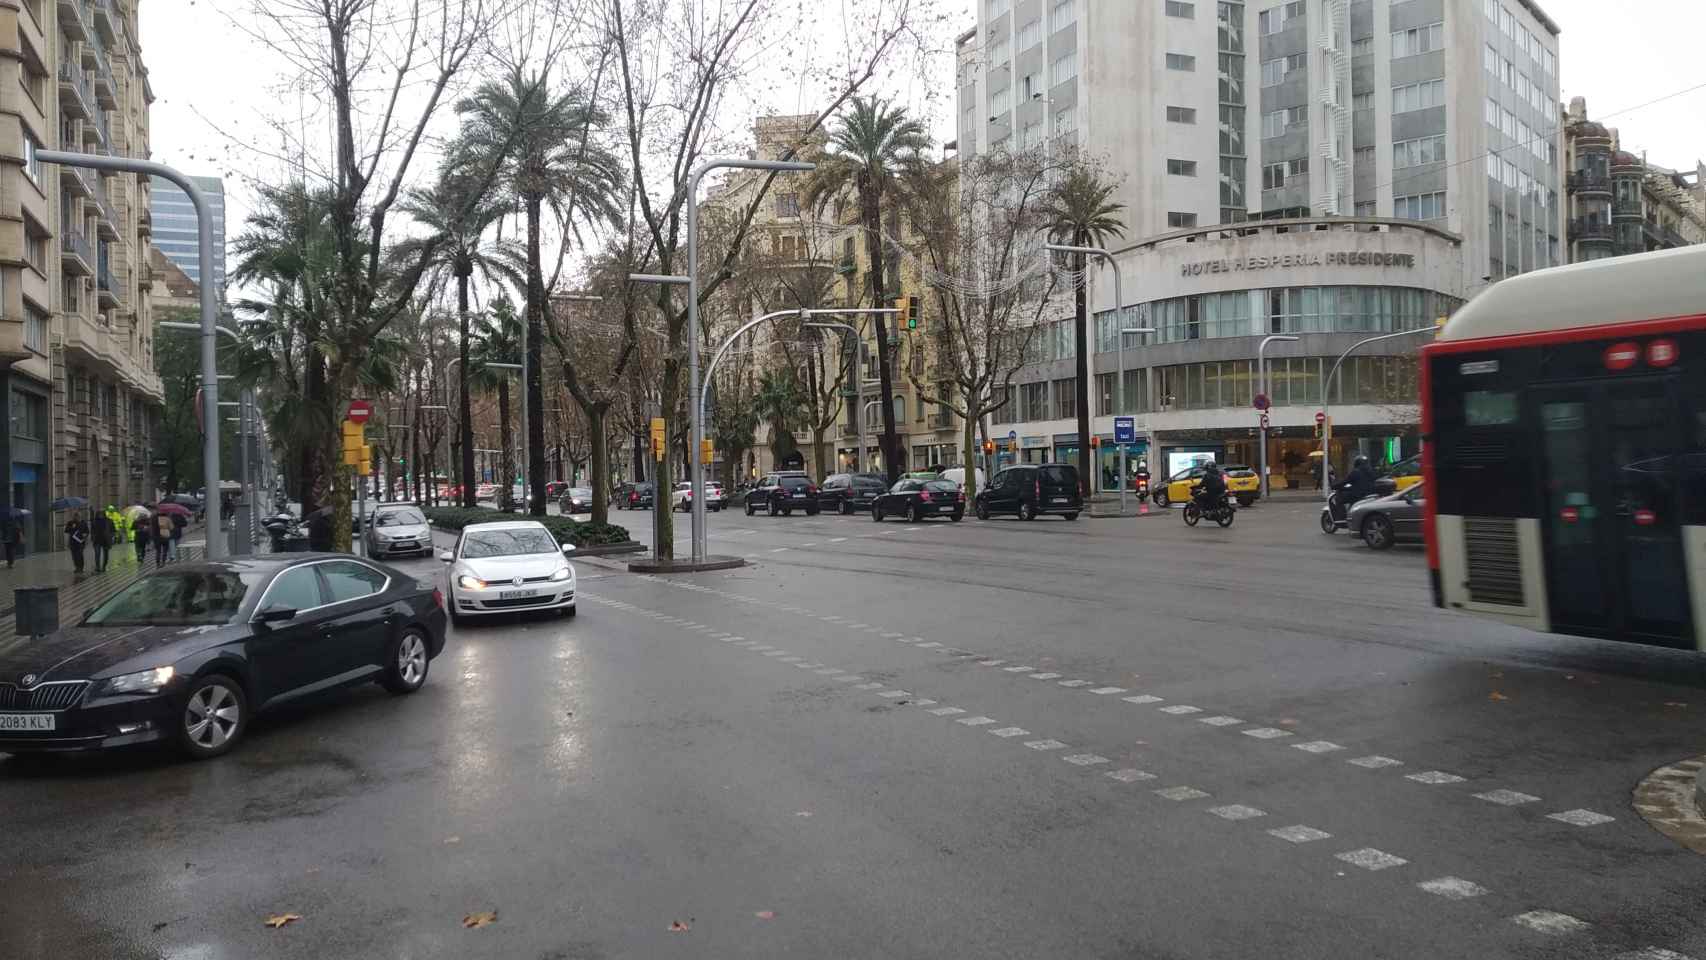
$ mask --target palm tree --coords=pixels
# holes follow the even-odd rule
[[[1124,205],[1111,200],[1117,185],[1105,180],[1093,169],[1075,166],[1050,192],[1040,212],[1048,223],[1047,232],[1054,242],[1068,245],[1102,247],[1108,238],[1122,236],[1124,225],[1118,215]],[[1089,439],[1090,432],[1089,349],[1087,330],[1087,293],[1086,254],[1072,254],[1074,267],[1081,278],[1075,289],[1076,400],[1078,427],[1079,485],[1085,499],[1090,495],[1091,469]]]
[[[851,187],[857,196],[860,225],[865,229],[872,305],[882,306],[888,299],[884,268],[883,197],[895,187],[902,169],[918,161],[931,142],[924,124],[884,99],[854,96],[829,138],[827,154],[807,180],[804,197],[807,204],[821,210],[830,200]],[[884,427],[881,448],[890,484],[898,480],[900,460],[893,409],[893,385],[890,366],[891,354],[884,314],[876,314],[875,321]]]
[[[774,462],[779,470],[783,461],[798,449],[789,423],[798,413],[801,403],[800,394],[792,370],[765,370],[751,401],[752,412],[759,420],[769,423],[771,430],[770,443]]]
[[[519,203],[526,222],[525,263],[527,382],[528,437],[527,480],[533,499],[532,514],[545,514],[544,412],[541,381],[547,290],[541,263],[541,220],[546,206],[552,211],[564,247],[582,225],[621,223],[624,177],[620,160],[592,140],[592,134],[609,123],[608,115],[578,90],[553,97],[546,75],[529,75],[516,68],[502,81],[487,81],[456,107],[464,116],[460,148],[478,163],[495,165],[499,178]]]
[[[510,211],[507,206],[493,197],[479,195],[476,179],[465,169],[447,163],[432,188],[411,190],[400,209],[428,231],[425,235],[409,237],[392,248],[392,256],[402,262],[412,262],[427,252],[426,269],[434,288],[448,276],[456,282],[460,347],[458,366],[460,437],[461,506],[474,507],[473,462],[473,428],[469,395],[470,363],[470,284],[477,273],[488,285],[500,280],[522,286],[524,271],[512,246],[485,240],[488,230]]]
[[[496,363],[514,364],[519,361],[524,339],[523,326],[507,297],[498,297],[489,312],[479,317],[474,333],[476,344],[473,353],[474,370],[470,378],[471,385],[489,392],[495,390],[498,397],[501,457],[499,465],[502,475],[498,478],[496,500],[501,509],[507,510],[510,504],[514,470],[510,409],[510,370],[489,366]]]

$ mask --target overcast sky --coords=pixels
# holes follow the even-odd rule
[[[239,234],[250,191],[240,183],[243,172],[274,179],[281,165],[267,156],[281,147],[261,117],[291,120],[317,112],[314,105],[277,89],[278,75],[272,55],[229,26],[228,14],[248,19],[249,0],[153,0],[142,5],[140,28],[144,57],[156,98],[151,115],[151,142],[154,158],[192,174],[226,177],[230,211],[229,236]],[[1620,129],[1623,147],[1664,166],[1692,170],[1697,159],[1706,158],[1706,68],[1700,49],[1700,0],[1541,0],[1541,5],[1561,28],[1562,101],[1585,95],[1591,117]],[[951,135],[951,108],[943,94],[952,90],[952,59],[943,54],[935,65],[936,79],[926,81],[905,70],[890,93],[933,116],[940,135]],[[939,39],[942,50],[950,50],[954,35],[975,24],[973,0],[945,0],[961,11],[960,22]],[[801,97],[774,105],[775,109],[802,113],[815,107]],[[1639,105],[1690,87],[1701,88],[1650,106]],[[1139,2],[1135,0],[1083,0],[1090,4]]]

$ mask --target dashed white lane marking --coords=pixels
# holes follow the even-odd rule
[[[1587,929],[1592,925],[1570,915],[1548,910],[1535,910],[1511,917],[1512,921],[1535,931],[1555,935],[1563,935]]]
[[[1419,883],[1418,887],[1423,890],[1453,900],[1463,900],[1485,895],[1489,892],[1486,888],[1467,880],[1453,876],[1448,876]]]
[[[1198,722],[1217,727],[1224,726],[1238,725],[1245,722],[1238,718],[1227,716],[1208,716],[1210,717],[1198,718]]]
[[[951,707],[942,707],[926,711],[934,716],[950,716],[967,713],[963,708]]]
[[[862,623],[851,623],[846,625],[851,629],[864,629],[869,625],[861,622]]]
[[[1674,951],[1649,946],[1641,949],[1616,955],[1612,960],[1690,960],[1690,958]]]
[[[860,675],[854,674],[838,675],[832,678],[837,682],[859,683],[865,679]]]
[[[916,644],[919,649],[930,649],[939,648],[944,645],[939,642],[933,642],[925,642]]]
[[[1027,747],[1035,750],[1046,751],[1066,748],[1068,745],[1063,742],[1052,739],[1041,739],[1043,740],[1029,741],[1024,744]]]
[[[1002,659],[994,659],[992,660],[984,660],[978,661],[979,665],[986,666],[996,666],[1005,663],[1006,661]]]
[[[787,547],[779,547],[777,548],[772,548],[769,552],[775,553],[788,551],[791,548]]]
[[[1349,759],[1346,763],[1369,769],[1376,769],[1394,766],[1402,765],[1402,761],[1393,758],[1377,755]]]
[[[1463,782],[1465,778],[1455,775],[1435,770],[1406,775],[1406,779],[1428,784],[1442,784]]]
[[[1259,739],[1277,739],[1292,736],[1290,731],[1269,727],[1247,729],[1240,732],[1244,735]]]
[[[843,620],[842,617],[835,615],[832,615],[821,618],[828,622],[839,622]]]
[[[1163,698],[1151,695],[1135,695],[1137,696],[1121,697],[1123,701],[1135,704],[1149,704],[1162,702]]]
[[[780,657],[786,655],[788,651],[782,650],[772,650],[763,653],[763,656],[770,657]]]
[[[825,668],[814,671],[820,675],[833,676],[844,672],[838,668]]]
[[[759,652],[776,649],[772,646],[763,644],[751,644],[747,648],[752,651]]]
[[[914,699],[911,703],[918,706],[929,706],[938,703],[938,701],[931,699]]]
[[[1097,695],[1111,695],[1128,692],[1126,688],[1111,686],[1093,688],[1090,692]]]
[[[1336,854],[1335,858],[1370,871],[1376,871],[1404,865],[1407,860],[1371,847]]]
[[[1085,753],[1087,754],[1079,754],[1063,756],[1062,759],[1069,763],[1080,766],[1091,766],[1109,763],[1108,758],[1093,754]]]
[[[908,638],[902,635],[896,635],[890,639],[892,639],[896,642],[906,644],[911,644],[915,642],[912,638]]]
[[[807,542],[797,545],[801,548],[808,548],[818,546],[817,542],[813,541],[814,542]]]
[[[1177,786],[1154,791],[1155,794],[1165,799],[1176,801],[1183,801],[1206,798],[1211,795],[1207,793],[1188,786]]]
[[[1303,743],[1293,744],[1292,748],[1311,753],[1319,754],[1332,752],[1344,749],[1341,745],[1327,741],[1312,741]]]
[[[957,719],[955,722],[969,726],[983,726],[996,723],[997,721],[986,716],[975,716]]]
[[[1331,834],[1321,830],[1304,825],[1294,825],[1265,831],[1270,835],[1294,843],[1305,843],[1331,838]]]
[[[1062,676],[1062,674],[1053,672],[1041,672],[1028,675],[1031,679],[1042,680],[1047,680],[1056,679]]]
[[[902,637],[903,634],[896,632],[886,632],[881,635],[886,638],[891,639]]]
[[[855,685],[855,689],[868,690],[872,690],[879,689],[887,685],[880,682],[868,682]]]
[[[897,699],[911,695],[907,691],[896,689],[877,693],[879,697],[887,699]]]
[[[1201,708],[1188,705],[1173,705],[1161,708],[1160,712],[1176,715],[1184,715],[1203,712]]]
[[[999,737],[1006,738],[1028,735],[1030,731],[1014,726],[996,729],[988,732]]]
[[[1104,774],[1108,778],[1127,783],[1155,779],[1156,775],[1133,768],[1126,768],[1118,770],[1109,771]]]
[[[1207,812],[1224,819],[1236,821],[1263,817],[1267,815],[1265,811],[1247,805],[1237,804],[1209,808]]]
[[[843,537],[839,537],[835,538],[831,538],[828,542],[831,543],[837,543],[844,542],[849,538]]]
[[[1616,818],[1588,810],[1580,808],[1547,815],[1547,818],[1581,827],[1593,826],[1613,822]]]
[[[1074,688],[1089,686],[1092,681],[1077,679],[1072,680],[1066,680],[1060,681],[1058,685],[1063,687]]]
[[[802,662],[804,658],[796,656],[786,656],[778,658],[778,662],[787,663],[797,663]]]
[[[1472,795],[1476,798],[1501,805],[1510,806],[1515,806],[1538,801],[1538,797],[1503,788]]]
[[[1033,666],[1025,665],[1017,665],[1003,668],[1004,672],[1014,673],[1031,671],[1035,669]]]
[[[919,526],[909,526],[903,528],[904,531],[911,532],[917,531],[923,528]]]

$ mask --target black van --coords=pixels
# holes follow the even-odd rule
[[[984,489],[979,490],[976,496],[975,511],[979,520],[1000,514],[1013,514],[1024,520],[1034,519],[1038,514],[1057,514],[1074,521],[1084,509],[1076,466],[1068,464],[1046,463],[1014,465],[998,470]]]
[[[887,492],[888,486],[883,477],[875,474],[858,473],[854,474],[838,474],[827,477],[819,490],[819,505],[821,510],[836,512],[844,515],[868,511],[875,499]]]

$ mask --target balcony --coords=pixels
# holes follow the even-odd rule
[[[1612,216],[1617,219],[1640,219],[1643,214],[1643,207],[1641,200],[1617,200],[1612,203]]]
[[[120,306],[120,300],[117,288],[109,268],[103,265],[99,269],[97,284],[98,302],[102,307],[112,308]]]
[[[76,120],[87,120],[95,111],[93,94],[82,71],[73,63],[62,61],[58,68],[58,87],[61,114]]]
[[[89,36],[89,26],[85,0],[57,0],[58,21],[61,32],[71,41],[85,41]]]
[[[120,35],[120,20],[111,0],[88,0],[91,11],[91,21],[102,42],[109,45],[114,43]]]
[[[94,272],[95,255],[88,241],[81,232],[70,228],[62,228],[60,235],[63,268],[68,275],[89,276]]]
[[[107,123],[103,111],[96,109],[83,124],[81,139],[85,152],[111,155]]]
[[[946,431],[955,429],[957,425],[957,418],[952,412],[937,412],[929,415],[928,422],[930,429],[938,431]]]
[[[1601,173],[1589,171],[1576,171],[1568,174],[1566,182],[1567,192],[1571,194],[1585,193],[1610,194],[1611,190],[1611,182],[1609,176]]]
[[[94,198],[96,186],[96,176],[86,168],[67,166],[60,166],[60,181],[61,189],[75,197],[90,199]]]
[[[116,86],[108,60],[98,45],[90,43],[84,46],[84,51],[93,51],[93,71],[94,75],[93,86],[96,101],[107,110],[117,107]]]
[[[138,209],[138,221],[137,228],[139,236],[152,237],[152,222],[151,211],[147,205],[143,204]],[[144,266],[146,269],[146,261],[144,261]]]
[[[98,237],[108,240],[117,240],[120,235],[119,228],[121,224],[116,211],[112,204],[104,182],[97,181],[94,190],[94,201],[98,211],[97,222]]]
[[[1644,237],[1649,245],[1649,249],[1667,249],[1688,246],[1689,242],[1676,233],[1673,229],[1650,220],[1642,220]]]
[[[1613,230],[1611,224],[1595,219],[1586,219],[1579,218],[1570,220],[1568,234],[1571,241],[1580,240],[1585,241],[1610,242],[1613,238]]]

